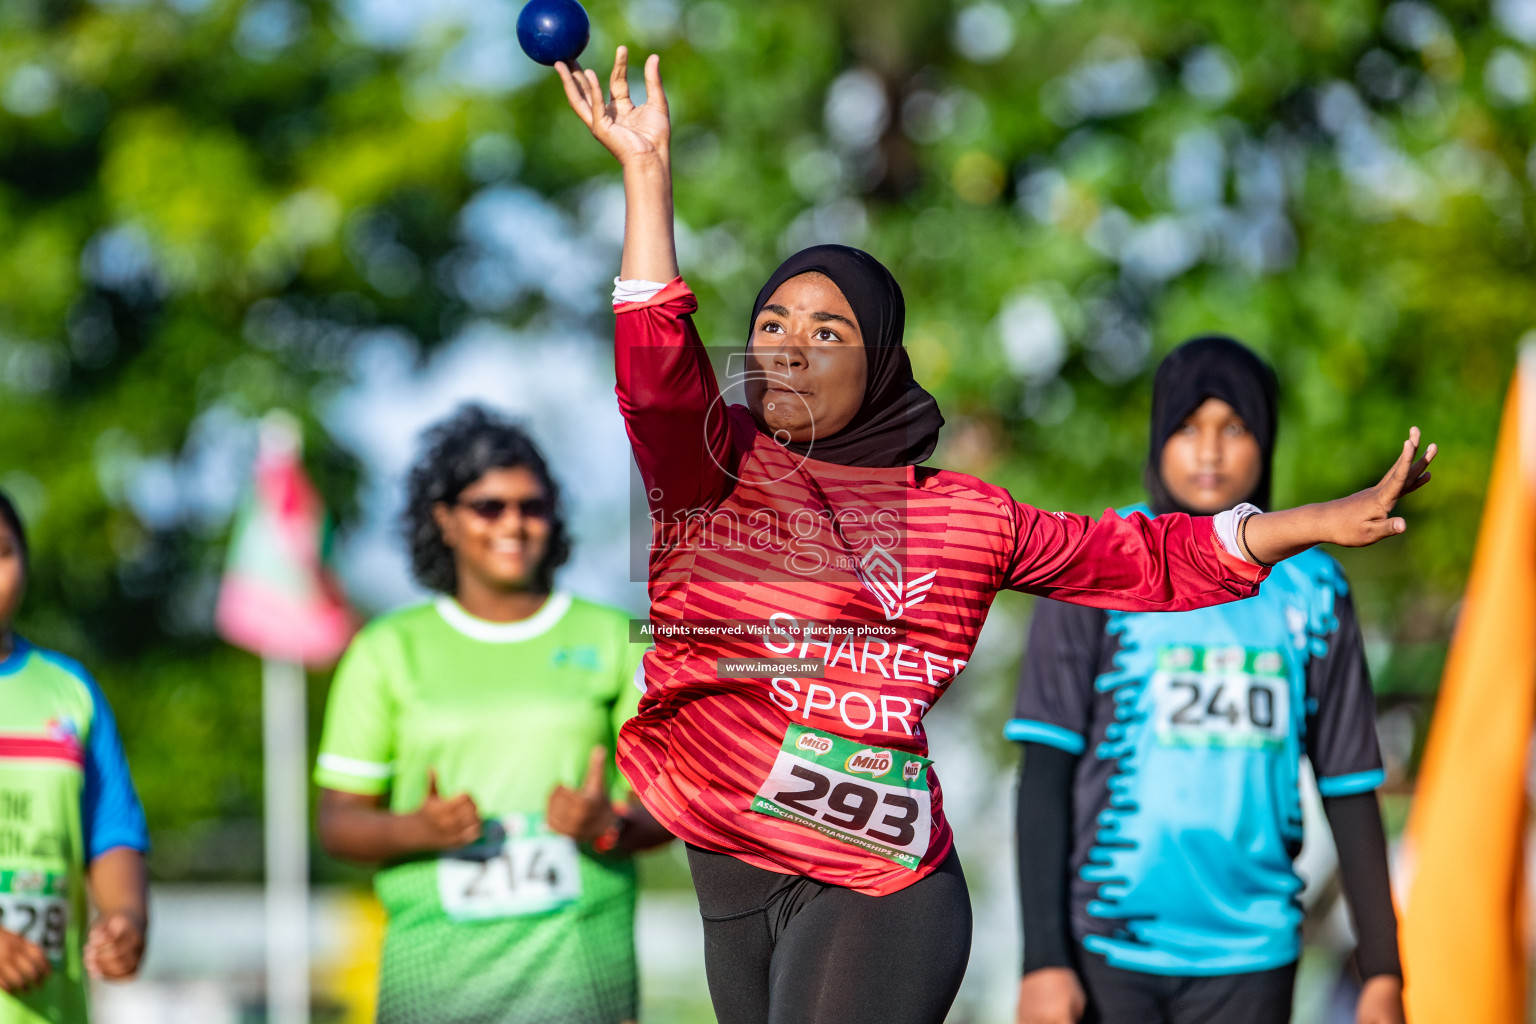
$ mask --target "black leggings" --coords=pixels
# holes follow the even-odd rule
[[[1102,956],[1080,950],[1081,973],[1089,1004],[1082,1024],[1287,1024],[1291,1016],[1293,987],[1297,967],[1295,963],[1264,971],[1237,974],[1205,976],[1164,976],[1110,967]]]
[[[688,846],[688,858],[704,922],[706,975],[719,1024],[942,1024],[963,978],[971,943],[972,919],[967,887],[958,858],[953,850],[935,872],[899,892],[877,897],[806,878],[761,870],[729,856]]]

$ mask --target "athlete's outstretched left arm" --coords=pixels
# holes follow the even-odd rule
[[[1086,516],[1046,512],[1015,502],[1016,542],[1010,565],[1006,566],[1003,586],[1078,605],[1125,611],[1181,611],[1252,597],[1269,571],[1223,548],[1211,518],[1172,514],[1150,518],[1139,513],[1124,517],[1109,509],[1097,522]]]
[[[1437,445],[1429,444],[1422,457],[1417,457],[1421,438],[1418,427],[1412,427],[1397,460],[1377,485],[1340,499],[1251,516],[1246,522],[1239,538],[1251,559],[1261,564],[1273,564],[1325,541],[1345,547],[1364,547],[1407,530],[1406,520],[1390,515],[1399,500],[1430,481],[1429,466],[1437,454]]]
[[[1429,480],[1427,468],[1436,451],[1434,444],[1416,461],[1420,433],[1414,427],[1398,460],[1379,485],[1340,500],[1271,513],[1233,511],[1209,518],[1173,513],[1150,518],[1137,513],[1125,518],[1108,511],[1098,522],[1084,516],[1045,513],[1021,503],[1014,503],[1016,545],[1004,570],[1003,586],[1092,607],[1131,611],[1176,611],[1208,606],[1252,596],[1273,562],[1323,542],[1362,547],[1406,530],[1405,522],[1389,515],[1398,500]]]

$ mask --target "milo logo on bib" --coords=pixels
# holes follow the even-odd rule
[[[893,761],[891,752],[887,750],[876,750],[867,748],[849,756],[845,763],[845,768],[848,772],[879,778],[890,771]]]
[[[832,739],[813,733],[804,733],[796,741],[796,749],[808,751],[816,755],[824,754],[832,749]]]
[[[774,765],[750,804],[752,811],[804,825],[826,836],[915,870],[928,850],[932,825],[931,798],[927,782],[928,759],[905,751],[868,746],[794,725],[789,726]]]

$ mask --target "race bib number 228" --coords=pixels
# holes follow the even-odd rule
[[[753,811],[800,823],[831,837],[916,870],[929,845],[932,822],[926,758],[898,750],[857,744],[832,734],[800,726],[789,727],[773,768],[750,804]]]
[[[63,961],[70,911],[67,876],[46,872],[4,871],[0,873],[0,927],[38,945],[55,965]]]

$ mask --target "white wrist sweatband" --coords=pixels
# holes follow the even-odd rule
[[[1243,553],[1237,539],[1238,528],[1243,520],[1251,515],[1260,513],[1262,510],[1250,503],[1243,503],[1235,507],[1217,514],[1214,518],[1214,528],[1218,538],[1227,552],[1251,564],[1257,564]]]
[[[667,284],[638,279],[625,280],[617,277],[614,280],[613,302],[615,306],[633,302],[641,302],[649,300],[665,288]]]

